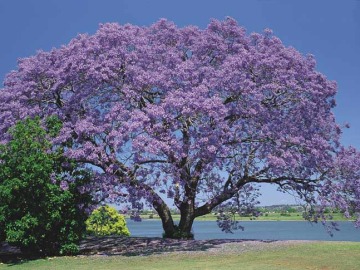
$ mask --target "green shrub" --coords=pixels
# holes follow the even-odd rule
[[[124,216],[118,213],[116,209],[107,205],[106,206],[102,206],[94,210],[87,220],[86,223],[87,232],[92,235],[100,236],[113,235],[129,236],[130,233],[126,225],[126,222]]]
[[[280,216],[291,216],[291,214],[289,212],[283,211],[280,213]]]
[[[65,244],[61,246],[59,254],[62,255],[75,255],[79,253],[79,247],[78,245],[74,243],[69,243],[71,244]]]
[[[12,137],[8,143],[0,146],[0,239],[18,247],[25,253],[39,253],[43,255],[64,254],[74,253],[77,245],[85,231],[85,221],[87,217],[83,208],[77,207],[81,202],[86,208],[91,202],[90,194],[85,192],[80,193],[79,188],[90,181],[91,175],[85,170],[75,166],[69,166],[65,169],[62,165],[66,160],[70,165],[71,161],[61,156],[61,148],[54,150],[48,139],[49,133],[56,132],[60,124],[54,117],[48,121],[51,125],[47,131],[41,127],[39,118],[23,120],[12,128],[10,133]],[[60,186],[60,183],[65,183],[66,188]]]

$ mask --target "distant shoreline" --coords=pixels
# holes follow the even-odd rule
[[[305,219],[299,220],[245,220],[239,219],[235,221],[244,222],[310,222],[307,220],[303,220]],[[161,221],[161,219],[159,218],[155,218],[151,219],[147,218],[142,218],[143,221]],[[329,220],[327,221],[338,222],[355,222],[355,220]],[[198,219],[193,220],[196,221],[203,221],[216,222],[216,220]],[[177,222],[181,220],[178,219],[175,219],[173,220]],[[130,218],[126,217],[127,220],[131,220]]]

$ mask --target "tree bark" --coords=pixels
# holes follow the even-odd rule
[[[159,197],[158,199],[153,201],[153,206],[156,211],[161,219],[163,228],[164,230],[164,237],[167,238],[174,238],[171,236],[175,235],[176,230],[174,224],[170,210],[163,200]]]
[[[178,227],[178,238],[185,239],[193,239],[194,237],[193,233],[191,232],[193,224],[195,218],[195,214],[194,199],[188,199],[188,201],[186,201],[181,204],[180,210],[181,218],[180,216],[180,221]]]

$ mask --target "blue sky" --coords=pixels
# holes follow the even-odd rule
[[[310,53],[314,55],[317,61],[317,69],[326,75],[330,79],[338,82],[337,106],[334,112],[339,123],[350,122],[351,128],[344,131],[342,142],[346,145],[352,145],[360,149],[360,0],[224,0],[220,1],[210,0],[184,0],[180,1],[158,0],[87,0],[0,0],[0,81],[3,82],[6,73],[16,68],[17,59],[35,54],[38,49],[46,50],[66,44],[79,33],[87,33],[92,34],[97,30],[99,23],[111,22],[126,23],[141,25],[149,25],[161,18],[166,18],[173,21],[180,27],[190,24],[205,28],[211,18],[224,19],[227,15],[234,18],[249,32],[260,32],[265,28],[271,28],[278,37],[287,45],[294,47],[304,54]],[[274,192],[273,188],[265,187],[261,204],[292,203],[292,198]]]

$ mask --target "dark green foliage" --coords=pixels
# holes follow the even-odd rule
[[[63,244],[60,249],[59,254],[62,255],[75,255],[79,253],[79,248],[78,244],[72,243],[68,244]]]
[[[85,230],[85,221],[87,217],[84,210],[78,207],[81,202],[85,208],[90,205],[91,199],[89,193],[79,193],[79,187],[87,184],[92,177],[86,170],[76,167],[68,160],[62,156],[62,148],[53,149],[47,136],[54,136],[61,129],[61,124],[56,117],[48,118],[46,129],[42,129],[39,118],[22,120],[11,131],[12,139],[5,145],[0,145],[0,240],[5,240],[9,243],[18,246],[26,253],[39,253],[44,255],[57,254],[72,254],[77,251],[76,245],[80,240]],[[66,189],[59,186],[61,182],[66,183]],[[62,165],[66,163],[66,168]]]

